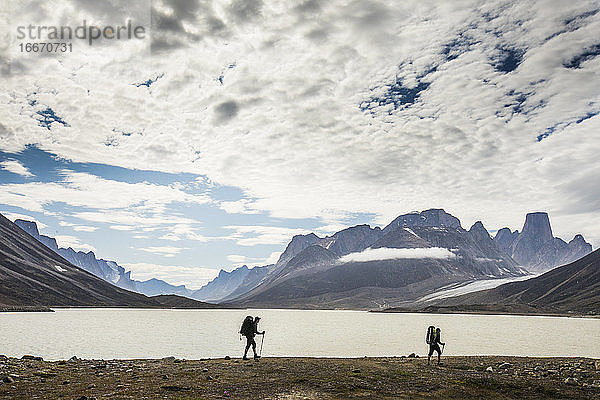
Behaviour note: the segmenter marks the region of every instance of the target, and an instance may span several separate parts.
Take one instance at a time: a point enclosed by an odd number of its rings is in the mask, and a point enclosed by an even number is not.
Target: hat
[[[260,320],[261,319],[258,315],[257,317],[256,315],[255,320]]]

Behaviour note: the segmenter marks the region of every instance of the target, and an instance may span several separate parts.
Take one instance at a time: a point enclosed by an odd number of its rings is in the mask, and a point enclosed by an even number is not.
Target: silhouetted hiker
[[[258,332],[257,325],[260,320],[260,317],[252,318],[252,316],[247,316],[244,320],[240,330],[240,334],[246,337],[246,345],[244,354],[243,359],[248,361],[247,353],[251,345],[253,350],[255,360],[260,358],[256,351],[256,343],[254,339],[255,335],[258,334],[264,335],[265,332]]]
[[[441,342],[441,328],[437,328],[436,330],[434,326],[430,326],[427,332],[427,336],[426,340],[429,345],[428,362],[428,366],[430,363],[430,359],[435,350],[438,354],[438,359],[437,364],[440,365],[441,350],[439,345],[445,345],[445,343]]]

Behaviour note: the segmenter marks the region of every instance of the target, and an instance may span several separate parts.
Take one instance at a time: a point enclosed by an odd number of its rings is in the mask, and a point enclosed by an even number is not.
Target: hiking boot
[[[260,356],[256,355],[254,356],[254,360],[259,360],[260,358]]]
[[[243,360],[249,360],[249,359],[246,355],[245,357],[244,355]]]

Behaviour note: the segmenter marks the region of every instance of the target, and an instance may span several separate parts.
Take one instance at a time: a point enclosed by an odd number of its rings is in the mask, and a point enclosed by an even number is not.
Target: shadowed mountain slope
[[[0,214],[0,304],[16,306],[76,306],[165,308],[164,304],[154,299],[119,288],[73,265]],[[197,301],[196,308],[211,306]]]

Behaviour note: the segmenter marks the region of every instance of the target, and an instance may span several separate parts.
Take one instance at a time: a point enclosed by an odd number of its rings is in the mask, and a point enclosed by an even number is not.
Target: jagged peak
[[[379,227],[372,228],[369,224],[359,224],[354,226],[343,229],[333,234],[331,237],[333,237],[337,236],[342,233],[353,230],[358,230],[356,229],[363,230],[373,230],[377,231],[382,229]]]
[[[299,234],[295,235],[292,237],[292,241],[295,240],[305,238],[319,238],[315,233],[311,232],[312,233],[304,234]]]
[[[480,239],[491,239],[489,233],[481,221],[478,221],[473,224],[469,230],[469,234],[473,235],[479,238]]]
[[[26,230],[30,230],[36,234],[34,235],[39,235],[39,231],[36,223],[32,221],[30,221],[19,219],[17,219],[13,222],[22,229],[28,231]]]
[[[461,229],[462,227],[459,219],[455,217],[441,208],[432,208],[418,212],[412,212],[407,214],[403,214],[395,218],[389,225],[384,228],[384,233],[402,226],[428,226],[447,227]]]
[[[470,231],[474,230],[475,229],[485,229],[483,223],[479,220],[473,224],[469,230]]]

